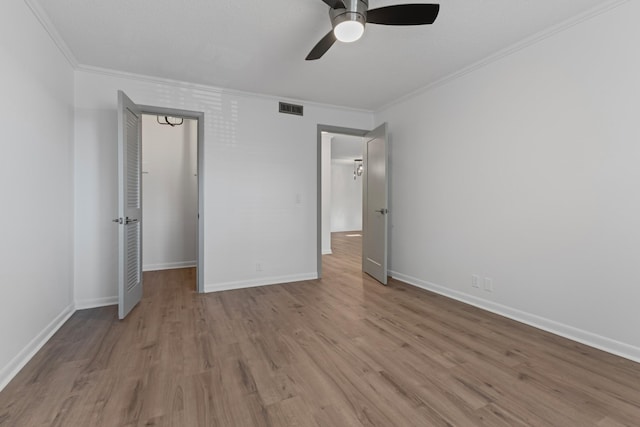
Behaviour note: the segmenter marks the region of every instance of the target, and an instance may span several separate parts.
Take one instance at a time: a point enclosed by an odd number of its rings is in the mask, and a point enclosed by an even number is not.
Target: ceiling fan
[[[307,56],[305,60],[316,60],[322,57],[337,40],[344,42],[352,42],[358,40],[364,33],[365,24],[398,25],[403,26],[432,24],[438,16],[440,4],[403,4],[387,6],[369,10],[368,6],[369,0],[321,0],[330,6],[329,13],[333,29],[319,41]]]

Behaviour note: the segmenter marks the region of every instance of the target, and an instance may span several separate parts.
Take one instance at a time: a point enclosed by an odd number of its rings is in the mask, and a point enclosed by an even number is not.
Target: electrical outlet
[[[493,292],[493,282],[491,278],[485,277],[484,280],[484,290],[488,292]]]
[[[472,275],[471,278],[471,283],[472,287],[477,288],[479,288],[479,276],[477,275]]]

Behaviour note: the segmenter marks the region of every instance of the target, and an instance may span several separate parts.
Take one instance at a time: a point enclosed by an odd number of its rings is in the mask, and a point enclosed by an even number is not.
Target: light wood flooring
[[[0,425],[5,426],[386,426],[640,426],[640,365],[392,280],[386,288],[360,272],[360,238],[334,234],[334,254],[324,257],[324,279],[203,295],[195,294],[193,269],[146,273],[144,299],[125,321],[118,321],[116,307],[77,311],[0,395]]]

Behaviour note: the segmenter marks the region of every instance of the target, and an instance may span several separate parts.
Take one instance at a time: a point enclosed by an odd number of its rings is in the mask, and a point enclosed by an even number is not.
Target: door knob
[[[374,211],[380,213],[383,215],[387,214],[388,213],[388,209],[384,208],[377,210]]]
[[[116,218],[112,220],[112,222],[121,224],[123,223],[123,219],[121,218]]]
[[[138,219],[132,219],[128,217],[127,216],[125,223],[127,225],[132,223],[136,223],[140,220]]]

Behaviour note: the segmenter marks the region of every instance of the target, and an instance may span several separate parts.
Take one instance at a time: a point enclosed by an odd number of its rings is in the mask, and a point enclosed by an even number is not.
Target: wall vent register
[[[279,112],[282,113],[303,116],[303,106],[301,105],[297,105],[288,103],[280,102],[279,105]]]

